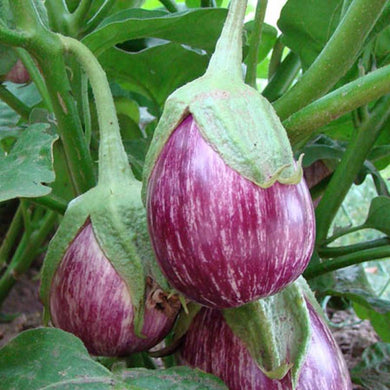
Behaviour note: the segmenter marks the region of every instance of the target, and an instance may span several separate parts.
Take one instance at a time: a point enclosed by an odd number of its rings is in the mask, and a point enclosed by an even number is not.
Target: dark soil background
[[[39,273],[38,269],[31,268],[28,274],[22,276],[11,291],[2,308],[3,314],[18,314],[10,323],[0,323],[0,348],[19,333],[25,330],[38,327],[42,325],[42,313],[43,307],[38,298],[39,280],[38,281]],[[328,315],[332,322],[339,324],[353,324],[339,328],[332,328],[333,333],[344,355],[348,365],[351,368],[359,362],[362,353],[364,349],[378,340],[378,337],[368,321],[361,321],[349,311],[330,311]],[[360,390],[364,388],[359,386],[354,386],[353,390]]]

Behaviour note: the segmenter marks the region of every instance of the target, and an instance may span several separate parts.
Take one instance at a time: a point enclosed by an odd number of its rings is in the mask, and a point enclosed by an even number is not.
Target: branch
[[[390,92],[390,65],[387,65],[353,81],[343,86],[303,108],[286,119],[283,123],[288,133],[292,145],[305,141],[308,137],[312,136],[314,131],[343,115],[351,111],[380,98]]]
[[[274,107],[282,120],[287,118],[295,112],[323,95],[334,86],[337,81],[347,72],[355,61],[363,46],[368,35],[381,13],[388,0],[353,0],[345,16],[332,36],[318,57],[295,85],[288,92],[275,102]]]

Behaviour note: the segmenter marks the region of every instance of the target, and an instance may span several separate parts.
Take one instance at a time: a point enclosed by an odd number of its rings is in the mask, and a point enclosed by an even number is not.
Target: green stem
[[[272,77],[281,63],[282,59],[283,53],[285,46],[281,38],[281,36],[279,36],[276,41],[274,45],[269,65],[268,72],[268,80],[271,80]]]
[[[65,213],[68,203],[63,199],[57,196],[50,194],[49,195],[41,197],[35,198],[29,198],[29,201],[36,204],[43,206],[48,209],[63,214]]]
[[[230,78],[239,78],[241,81],[243,77],[241,65],[242,59],[242,36],[243,22],[246,10],[247,0],[232,0],[230,6],[228,14],[222,31],[219,39],[216,45],[215,51],[210,60],[205,76],[213,75],[217,75],[224,77],[223,75],[229,75]]]
[[[52,230],[57,219],[57,213],[49,211],[46,214],[42,221],[41,226],[30,235],[27,240],[27,236],[25,233],[19,244],[18,248],[15,253],[5,272],[0,279],[0,305],[1,305],[20,275],[26,272],[30,268],[31,264],[41,249],[48,235]]]
[[[390,93],[390,65],[387,65],[353,81],[341,87],[318,100],[310,104],[292,115],[287,119],[283,123],[288,133],[292,145],[303,142],[312,135],[314,131],[336,119],[342,115]]]
[[[71,22],[74,31],[78,31],[82,28],[81,27],[84,22],[87,15],[92,5],[92,0],[81,0],[76,9],[73,13],[71,17]]]
[[[364,225],[360,225],[345,229],[346,230],[342,230],[329,237],[325,240],[322,243],[323,247],[325,245],[327,245],[336,240],[346,235],[351,234],[364,229],[367,227],[363,224]]]
[[[288,89],[296,77],[301,67],[301,63],[298,54],[297,56],[294,52],[290,52],[283,61],[274,73],[265,89],[263,90],[262,95],[267,98],[270,102],[274,101],[284,94]]]
[[[81,100],[83,116],[85,133],[85,138],[88,146],[90,146],[92,135],[91,115],[90,111],[88,91],[88,78],[84,71],[81,76]]]
[[[10,92],[4,85],[0,84],[0,99],[3,101],[10,107],[19,115],[27,122],[30,114],[30,108],[23,102]]]
[[[288,92],[275,102],[274,107],[282,120],[286,119],[291,115],[317,98],[325,94],[347,71],[355,61],[368,35],[381,13],[387,1],[388,0],[353,0],[345,16],[328,42],[318,57],[295,85]]]
[[[204,8],[214,8],[216,5],[214,0],[201,0],[201,7]]]
[[[255,14],[254,25],[249,44],[249,50],[246,62],[247,66],[247,70],[245,80],[246,83],[254,88],[258,88],[257,87],[256,83],[257,75],[258,54],[261,41],[262,29],[267,6],[267,0],[258,0]]]
[[[344,246],[336,247],[330,247],[318,248],[318,252],[321,258],[330,258],[337,257],[364,250],[369,249],[375,248],[383,246],[390,246],[390,238],[385,237],[377,239]]]
[[[172,13],[180,11],[179,10],[177,4],[174,0],[159,0],[164,6],[168,11]]]
[[[85,28],[84,34],[93,31],[100,23],[109,13],[112,8],[115,4],[116,0],[106,0],[97,12],[88,22]]]
[[[49,94],[45,84],[45,82],[36,64],[30,55],[27,51],[21,48],[15,48],[16,52],[26,68],[31,78],[40,94],[45,105],[47,109],[51,112],[53,112],[53,109]]]
[[[7,45],[14,46],[22,46],[29,37],[26,33],[13,30],[9,29],[6,27],[1,23],[0,24],[0,43]]]
[[[337,167],[321,200],[316,209],[317,233],[317,242],[320,246],[326,238],[330,226],[335,216],[345,197],[369,153],[379,134],[385,121],[390,114],[390,96],[381,100],[374,108],[368,120],[360,128],[357,136],[348,146],[341,161]]]
[[[304,276],[307,280],[324,274],[333,271],[353,265],[369,261],[386,258],[390,257],[390,245],[367,249],[348,254],[348,255],[341,256],[335,259],[313,265],[308,267],[304,273]]]
[[[100,134],[99,161],[99,184],[109,184],[113,179],[118,180],[118,176],[129,178],[133,176],[128,162],[128,158],[123,146],[121,139],[120,130],[113,99],[106,75],[103,69],[96,58],[88,48],[80,42],[72,38],[60,36],[60,39],[66,50],[73,54],[81,64],[89,78],[92,89],[94,94],[97,110]]]
[[[68,24],[67,20],[70,15],[68,10],[67,10],[65,2],[62,0],[53,0],[45,2],[45,6],[47,10],[48,15],[51,29],[56,32],[69,33]]]
[[[33,55],[38,62],[44,76],[55,116],[58,124],[58,129],[65,152],[72,185],[76,194],[83,193],[95,185],[95,181],[92,160],[86,142],[75,102],[71,92],[63,56],[63,48],[57,35],[49,31],[42,25],[31,0],[12,0],[13,13],[20,27],[30,29],[32,37],[24,43],[23,47]]]
[[[21,205],[19,205],[14,216],[12,221],[8,228],[8,230],[1,245],[0,250],[0,270],[7,261],[12,248],[14,246],[15,242],[19,235],[23,227],[23,222],[22,209]]]

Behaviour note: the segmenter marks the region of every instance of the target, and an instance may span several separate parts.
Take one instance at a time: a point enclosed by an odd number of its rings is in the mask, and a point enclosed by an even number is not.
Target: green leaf
[[[299,55],[303,66],[304,70],[308,68],[322,50],[325,45],[335,30],[339,22],[343,3],[343,0],[330,0],[326,1],[320,0],[289,0],[282,10],[278,25],[283,34],[283,42],[292,50]]]
[[[388,343],[378,342],[367,348],[362,355],[362,361],[351,370],[351,377],[353,382],[361,385],[368,390],[386,390],[390,389],[390,344]]]
[[[209,60],[208,56],[186,49],[181,44],[169,43],[170,44],[152,47],[137,53],[129,53],[113,48],[108,50],[99,57],[99,60],[109,75],[117,80],[122,82],[123,86],[129,89],[142,94],[153,100],[158,106],[162,106],[168,96],[176,89],[180,86],[202,75],[206,68]]]
[[[174,367],[163,370],[148,370],[141,368],[128,371],[124,371],[120,373],[120,378],[128,384],[139,386],[144,389],[153,390],[170,390],[174,389],[187,390],[227,390],[227,388],[221,380],[209,374],[207,374],[199,370],[182,366],[184,367]]]
[[[390,198],[384,196],[380,196],[373,199],[371,203],[369,211],[368,216],[364,224],[365,227],[370,228],[376,229],[390,236]]]
[[[214,50],[215,44],[220,34],[227,11],[226,9],[199,9],[176,13],[168,13],[164,11],[151,11],[139,9],[131,9],[123,11],[106,20],[103,25],[84,38],[83,41],[93,52],[99,55],[116,44],[131,40],[150,37],[167,40],[179,44],[184,44],[199,49],[203,49],[210,52]]]
[[[43,184],[53,182],[56,177],[52,169],[52,154],[53,144],[58,137],[45,131],[49,126],[45,124],[35,124],[30,126],[24,131],[15,144],[8,155],[4,156],[0,156],[0,201],[20,197],[37,197],[45,195],[51,192],[50,188]]]
[[[389,325],[390,321],[390,311],[386,313],[379,313],[376,311],[360,305],[358,304],[354,304],[354,309],[358,317],[362,319],[368,319],[377,333],[380,338],[385,342],[390,342],[390,329]],[[390,306],[390,301],[387,301],[389,304]]]
[[[368,280],[365,272],[363,266],[359,264],[336,271],[310,280],[310,286],[318,294],[323,296],[327,295],[343,297],[352,301],[370,310],[373,310],[378,313],[387,315],[390,311],[390,301],[378,298],[374,292]]]
[[[66,390],[105,390],[118,388],[125,389],[131,387],[115,387],[118,383],[108,370],[90,358],[86,349],[80,340],[71,334],[58,329],[50,328],[40,328],[23,332],[0,350],[0,368],[1,388],[9,390],[31,390],[47,388]]]

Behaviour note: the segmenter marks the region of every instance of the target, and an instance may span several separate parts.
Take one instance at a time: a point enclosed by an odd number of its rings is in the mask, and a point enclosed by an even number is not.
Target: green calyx
[[[277,294],[245,305],[238,308],[223,310],[223,315],[227,323],[235,335],[240,338],[263,373],[272,379],[280,380],[291,370],[292,383],[295,388],[304,362],[311,339],[311,329],[309,313],[306,303],[306,292],[307,286],[301,278]]]
[[[156,162],[169,137],[187,115],[192,115],[203,137],[230,167],[246,178],[262,188],[267,188],[278,182],[285,184],[297,184],[302,178],[302,167],[294,161],[292,150],[285,130],[270,103],[253,88],[244,83],[241,69],[242,49],[241,39],[243,19],[245,12],[246,0],[232,0],[227,20],[205,75],[180,88],[168,97],[160,120],[146,158],[144,172],[144,183],[147,183]]]
[[[137,335],[141,336],[145,299],[145,285],[147,276],[152,277],[165,291],[169,288],[156,264],[148,236],[145,210],[141,200],[141,183],[131,178],[126,182],[114,182],[109,186],[99,185],[80,196],[71,202],[56,234],[50,243],[42,270],[42,278],[40,294],[45,307],[45,322],[50,319],[50,293],[52,279],[71,242],[86,223],[90,221],[96,238],[103,253],[126,284],[132,301],[134,312],[134,328]]]

